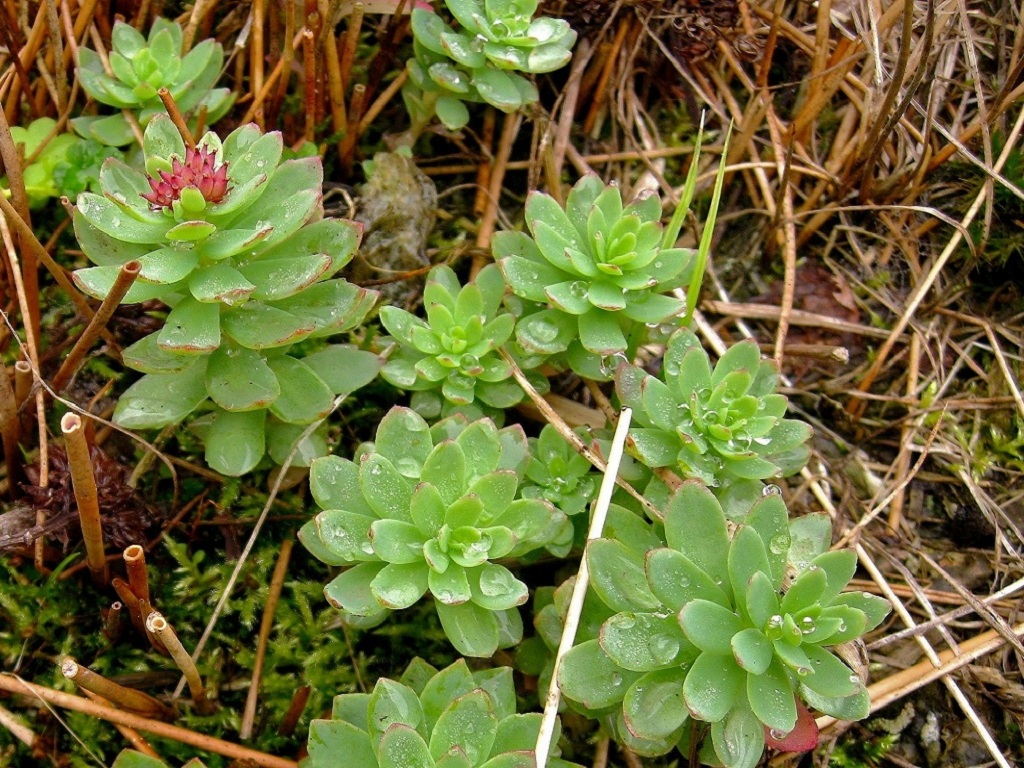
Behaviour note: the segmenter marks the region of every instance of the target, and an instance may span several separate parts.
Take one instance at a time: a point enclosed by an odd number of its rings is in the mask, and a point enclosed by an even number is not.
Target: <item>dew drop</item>
[[[676,639],[668,635],[655,635],[649,642],[649,648],[651,655],[655,661],[661,664],[668,664],[674,660],[679,651],[680,645]]]
[[[610,678],[610,681],[613,687],[619,687],[622,685],[623,681],[621,674],[617,672],[613,672]]]
[[[766,484],[762,490],[762,495],[764,496],[781,495],[781,489],[778,485],[772,484]]]

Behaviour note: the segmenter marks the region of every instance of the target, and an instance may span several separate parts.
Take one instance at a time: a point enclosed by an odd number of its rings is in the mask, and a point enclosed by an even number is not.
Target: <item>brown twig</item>
[[[88,351],[102,332],[124,297],[135,282],[141,270],[141,263],[135,259],[122,265],[113,285],[97,311],[81,334],[51,382],[52,389],[56,392],[63,391],[77,371]]]
[[[103,535],[94,474],[88,446],[83,429],[81,417],[74,413],[67,413],[61,420],[61,429],[64,436],[66,449],[86,553],[86,558],[93,581],[98,586],[105,586],[109,581],[109,571],[104,553]]]
[[[490,173],[490,181],[488,189],[487,205],[481,218],[477,233],[476,244],[483,252],[488,251],[497,220],[502,186],[504,182],[507,166],[514,141],[518,133],[523,114],[517,112],[506,114],[493,164]],[[486,265],[487,257],[477,254],[474,258],[471,274],[475,274]]]
[[[21,437],[21,423],[18,413],[18,404],[14,388],[5,366],[0,365],[0,436],[2,440],[5,464],[7,472],[9,495],[14,499],[16,486],[22,476],[23,462],[20,455],[19,445]]]
[[[161,755],[157,753],[145,738],[135,729],[122,724],[114,723],[114,727],[126,739],[133,749],[156,759],[162,761]],[[91,691],[84,689],[81,692],[91,701],[106,705],[108,704],[107,700]]]
[[[344,42],[340,55],[339,66],[339,71],[343,88],[347,88],[351,81],[351,72],[364,16],[364,7],[362,2],[356,2],[348,19]]]
[[[308,685],[302,685],[294,693],[288,708],[278,727],[277,731],[278,735],[285,737],[290,737],[294,731],[297,724],[305,708],[312,690],[312,686]]]
[[[114,601],[104,615],[103,620],[102,632],[104,636],[112,642],[116,641],[119,637],[121,633],[123,618],[123,603],[119,601]]]
[[[315,44],[316,34],[316,26],[319,20],[318,14],[309,14],[306,20],[306,25],[302,31],[304,82],[303,101],[305,112],[305,139],[312,142],[315,138],[316,117],[317,109],[317,87],[316,48]]]
[[[270,583],[266,602],[262,616],[257,642],[253,671],[238,736],[243,740],[251,739],[256,712],[267,646],[274,621],[276,609],[284,582],[293,545],[292,539],[287,539],[282,542],[280,551]]]
[[[140,691],[120,685],[78,663],[74,658],[68,657],[61,663],[61,671],[64,677],[83,689],[103,697],[112,705],[124,710],[132,712],[144,717],[167,720],[174,716],[174,710],[151,696]]]
[[[185,144],[189,148],[195,148],[196,144],[195,140],[190,131],[183,116],[174,99],[167,88],[163,87],[158,90],[158,95],[162,102],[168,114]]]
[[[295,761],[271,755],[180,727],[136,715],[80,697],[58,691],[51,688],[30,683],[8,674],[1,674],[0,679],[0,689],[12,693],[32,696],[53,705],[80,712],[114,723],[118,723],[204,750],[239,760],[248,760],[266,768],[298,768]]]
[[[150,598],[149,584],[145,556],[145,551],[141,545],[131,545],[123,551],[123,559],[127,570],[129,589],[142,601],[148,602]]]
[[[154,610],[146,619],[145,624],[147,631],[151,632],[159,639],[183,674],[189,687],[194,705],[199,714],[210,714],[212,707],[207,697],[202,681],[195,663],[184,648],[173,629],[163,616]]]

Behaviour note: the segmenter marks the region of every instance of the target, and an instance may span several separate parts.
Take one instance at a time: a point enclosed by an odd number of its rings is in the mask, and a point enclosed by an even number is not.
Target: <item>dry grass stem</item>
[[[17,483],[21,480],[23,464],[20,453],[19,445],[21,438],[21,422],[18,412],[18,403],[14,386],[5,366],[0,365],[0,437],[2,441],[5,465],[7,473],[8,492],[13,499],[16,493]]]
[[[149,582],[144,549],[139,545],[131,545],[123,551],[123,559],[126,567],[129,588],[140,600],[148,602],[150,598]]]
[[[123,724],[113,723],[115,728],[126,740],[130,744],[131,748],[157,760],[162,760],[161,756],[137,730]],[[101,696],[83,688],[82,693],[91,701],[106,705],[110,703]]]
[[[36,740],[36,736],[32,729],[25,725],[19,717],[1,705],[0,706],[0,725],[8,730],[14,738],[21,742],[31,749],[34,745]]]
[[[295,761],[271,755],[180,727],[130,713],[84,698],[65,693],[43,686],[33,684],[8,674],[1,674],[0,679],[0,690],[32,697],[51,705],[84,713],[112,723],[120,724],[217,754],[238,760],[248,760],[257,765],[267,768],[298,768]]]
[[[76,373],[87,353],[106,326],[124,297],[135,282],[143,266],[138,260],[132,260],[122,266],[108,294],[78,339],[52,380],[51,387],[56,392],[62,392]]]
[[[589,571],[585,554],[576,575],[559,645],[554,660],[549,688],[546,695],[543,719],[539,731],[535,752],[538,768],[546,768],[561,697],[558,681],[558,675],[562,660],[574,644],[589,584]],[[593,504],[587,538],[588,542],[601,537],[615,485],[632,415],[631,409],[625,407],[619,415],[611,445],[608,460],[597,497]]]
[[[69,464],[86,553],[86,560],[94,583],[98,586],[105,586],[110,580],[109,571],[104,551],[103,534],[95,480],[89,448],[83,428],[81,417],[74,413],[68,413],[61,418],[61,429],[65,439],[65,446]]]
[[[280,552],[272,576],[258,634],[252,677],[243,712],[243,716],[239,730],[239,737],[243,740],[248,740],[252,735],[259,695],[267,646],[274,622],[274,617],[283,586],[293,546],[292,539],[287,539],[282,542]]]
[[[165,720],[173,719],[174,711],[158,700],[140,691],[122,686],[85,667],[69,656],[61,664],[61,672],[63,676],[85,690],[101,696],[114,706],[140,715],[144,717]]]
[[[184,648],[171,626],[160,613],[153,611],[146,617],[145,624],[146,629],[157,637],[166,649],[171,657],[182,672],[188,685],[193,702],[197,712],[203,715],[210,714],[212,707],[206,696],[206,692],[195,663]]]

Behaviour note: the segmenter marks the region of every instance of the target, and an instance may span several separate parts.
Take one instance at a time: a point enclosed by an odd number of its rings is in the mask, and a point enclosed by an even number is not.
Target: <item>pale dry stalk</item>
[[[61,663],[61,672],[63,676],[85,690],[101,696],[113,705],[123,710],[130,711],[145,717],[167,720],[172,718],[174,714],[172,709],[153,697],[140,691],[120,685],[78,663],[74,658],[68,657]]]
[[[251,738],[254,724],[267,647],[284,581],[293,546],[292,539],[286,539],[282,543],[269,586],[267,599],[262,616],[257,641],[253,672],[239,730],[239,736],[243,741]]]
[[[67,413],[61,420],[61,429],[65,439],[65,445],[86,553],[86,560],[94,583],[98,586],[105,586],[109,581],[109,571],[104,553],[103,534],[94,473],[81,417],[74,413]]]
[[[146,629],[157,637],[167,650],[171,657],[182,672],[189,687],[191,696],[197,712],[201,714],[210,714],[211,706],[206,694],[202,681],[195,663],[184,648],[173,629],[163,616],[159,612],[153,611],[147,617],[145,623]]]
[[[150,598],[149,584],[145,556],[145,551],[141,545],[131,545],[123,551],[123,559],[125,563],[128,579],[129,588],[141,601],[148,602]]]

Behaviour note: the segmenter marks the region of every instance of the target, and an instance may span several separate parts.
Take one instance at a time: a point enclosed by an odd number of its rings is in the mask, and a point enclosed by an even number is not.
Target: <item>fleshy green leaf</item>
[[[604,603],[616,611],[653,611],[661,605],[648,586],[644,573],[643,554],[631,551],[620,542],[609,539],[597,539],[588,543],[586,555],[591,574],[591,587]]]
[[[200,359],[187,368],[175,373],[146,375],[130,387],[120,398],[114,413],[115,422],[128,429],[155,429],[179,422],[207,399],[205,382],[206,360]]]
[[[430,741],[430,753],[438,759],[455,746],[460,747],[470,761],[470,765],[477,765],[488,756],[495,736],[495,730],[498,722],[487,693],[478,689],[465,694],[451,702],[437,721],[432,730]]]
[[[632,684],[624,697],[622,711],[626,726],[638,738],[653,741],[670,738],[683,726],[689,715],[683,696],[683,685],[687,670],[678,667],[647,673]]]
[[[251,471],[258,463],[265,453],[265,435],[266,411],[262,410],[242,412],[220,411],[210,426],[205,436],[205,458],[210,467],[223,474],[231,476],[239,476]]]
[[[559,671],[559,685],[566,697],[581,704],[589,710],[597,712],[609,709],[622,701],[630,685],[639,678],[641,674],[620,669],[600,647],[597,640],[590,640],[575,646],[564,656]]]
[[[343,755],[355,765],[367,768],[379,768],[374,749],[369,736],[366,732],[349,723],[339,720],[313,720],[310,724],[307,746],[311,768],[328,768],[336,763],[338,755]]]
[[[228,411],[245,411],[266,407],[275,401],[282,392],[276,376],[262,355],[252,350],[224,345],[211,354],[206,373],[206,388],[212,400]]]
[[[744,688],[746,673],[735,664],[730,655],[721,655],[710,653],[702,653],[696,660],[687,674],[684,683],[683,692],[687,706],[694,717],[709,722],[717,722],[725,718],[745,692]]]

